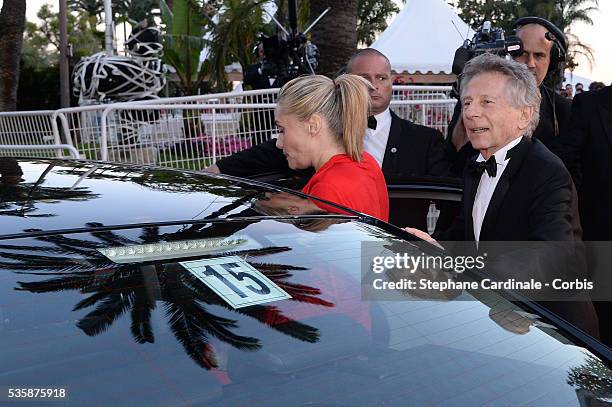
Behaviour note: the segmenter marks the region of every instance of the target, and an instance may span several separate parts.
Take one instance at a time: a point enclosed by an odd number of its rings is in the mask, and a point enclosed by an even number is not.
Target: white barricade
[[[0,145],[8,146],[41,145],[61,145],[74,146],[82,158],[127,161],[137,163],[155,163],[159,165],[181,168],[200,169],[223,157],[266,140],[276,135],[273,113],[278,89],[234,92],[101,105],[96,105],[50,111],[0,113]],[[437,129],[445,135],[456,101],[449,98],[451,86],[408,86],[395,86],[390,109],[403,118]],[[38,151],[21,149],[21,155],[41,155]],[[59,156],[59,150],[49,150],[48,156]],[[0,149],[0,153],[11,150]]]
[[[274,104],[170,104],[158,105],[125,103],[106,106],[101,116],[100,150],[99,160],[120,161],[143,164],[155,164],[165,166],[200,170],[213,163],[219,158],[227,156],[276,136],[276,129],[273,119]],[[111,121],[116,125],[111,127]],[[120,131],[116,132],[118,124]]]
[[[20,156],[29,157],[64,157],[64,152],[68,151],[69,155],[78,159],[78,152],[70,142],[63,143],[58,132],[54,117],[55,111],[27,111],[25,112],[4,112],[0,113],[0,155]]]

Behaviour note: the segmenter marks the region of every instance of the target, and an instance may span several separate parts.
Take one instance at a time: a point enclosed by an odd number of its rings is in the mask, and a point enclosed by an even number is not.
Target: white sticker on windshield
[[[179,263],[216,293],[225,301],[234,308],[239,308],[291,298],[291,296],[279,287],[272,281],[241,258],[237,256],[227,256],[218,258],[187,261]]]

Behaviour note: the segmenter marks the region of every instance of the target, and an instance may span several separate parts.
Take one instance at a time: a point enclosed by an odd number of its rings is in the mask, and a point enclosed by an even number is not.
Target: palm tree
[[[199,57],[204,45],[204,29],[205,21],[202,15],[204,10],[201,4],[195,0],[174,0],[172,10],[164,0],[160,0],[162,21],[165,26],[162,37],[162,42],[164,46],[164,62],[173,67],[179,79],[181,88],[185,96],[195,94],[205,74],[199,67]]]
[[[577,55],[585,56],[591,65],[593,61],[593,51],[589,46],[581,42],[579,38],[571,32],[572,26],[576,23],[581,22],[586,24],[593,25],[593,21],[589,15],[598,9],[598,0],[522,0],[517,12],[519,17],[526,16],[539,16],[547,19],[552,22],[564,32],[568,38],[568,53],[567,66],[571,70],[577,66],[575,59]]]
[[[154,13],[153,10],[159,8],[159,0],[113,0],[112,5],[113,9],[114,18],[117,23],[129,22],[133,26],[146,19],[148,26],[153,26],[155,24],[154,17],[159,17],[159,13]]]
[[[224,0],[215,21],[209,17],[210,38],[207,42],[208,56],[206,63],[206,70],[210,75],[211,82],[215,84],[218,91],[226,91],[225,66],[233,62],[239,62],[244,73],[248,65],[254,62],[255,57],[252,51],[255,45],[259,33],[264,26],[262,5],[269,0]]]
[[[324,75],[333,76],[344,66],[357,47],[357,32],[358,0],[346,0],[340,3],[338,1],[326,0],[310,0],[310,13],[311,19],[318,17],[327,7],[331,7],[330,11],[312,32],[312,41],[318,46],[320,54],[318,72]]]
[[[16,109],[17,95],[17,90],[19,79],[19,66],[23,36],[26,20],[25,16],[26,10],[26,0],[4,0],[0,14],[0,111],[13,111]]]
[[[612,376],[608,367],[593,355],[584,353],[585,358],[584,362],[580,365],[570,368],[568,374],[567,383],[575,388],[577,392],[581,389],[588,391],[594,396],[598,398],[608,398],[612,397]]]
[[[70,9],[74,11],[86,13],[88,16],[98,18],[96,19],[101,19],[103,15],[104,11],[104,4],[103,0],[68,0],[67,4]]]
[[[44,181],[47,174],[54,168],[55,164],[50,164],[41,174],[35,183],[24,183],[20,181],[10,184],[0,183],[0,195],[2,199],[0,202],[0,216],[15,216],[44,217],[49,217],[56,216],[52,213],[36,213],[38,209],[36,204],[39,202],[54,203],[58,203],[64,201],[82,201],[96,198],[100,195],[91,192],[88,188],[80,187],[69,189],[44,185]],[[18,163],[15,159],[7,157],[1,157],[0,162],[3,170],[7,168],[11,169],[11,175],[19,176],[23,173]],[[3,175],[9,173],[3,171]]]

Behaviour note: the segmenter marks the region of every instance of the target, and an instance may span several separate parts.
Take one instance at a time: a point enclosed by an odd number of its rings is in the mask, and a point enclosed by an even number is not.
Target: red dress
[[[345,154],[335,155],[318,170],[303,189],[302,192],[352,209],[375,217],[385,221],[389,219],[389,199],[385,180],[381,169],[376,160],[368,153],[364,151],[361,162],[355,161]],[[347,214],[347,212],[329,205],[313,200],[316,205],[327,212]]]

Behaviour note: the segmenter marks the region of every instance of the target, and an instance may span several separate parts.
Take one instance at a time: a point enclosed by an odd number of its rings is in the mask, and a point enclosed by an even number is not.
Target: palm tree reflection
[[[612,398],[612,374],[609,368],[598,359],[589,354],[586,354],[584,364],[571,368],[568,374],[567,383],[575,388],[579,399],[585,399],[584,405],[609,405],[609,399]]]
[[[48,213],[33,213],[37,210],[36,203],[42,201],[46,202],[79,201],[96,198],[100,195],[91,192],[88,188],[78,187],[71,188],[43,186],[46,177],[56,164],[49,164],[39,177],[36,182],[24,182],[22,177],[23,173],[19,163],[16,159],[8,157],[0,157],[0,216],[19,216],[40,217],[50,217],[56,215]]]
[[[148,265],[112,263],[96,249],[114,245],[130,245],[173,240],[171,235],[160,236],[159,228],[143,228],[138,239],[134,240],[111,231],[92,231],[93,240],[71,238],[64,236],[43,236],[35,239],[45,244],[37,246],[0,245],[0,267],[22,274],[54,277],[32,282],[19,281],[16,289],[40,294],[74,289],[89,295],[74,306],[73,311],[95,308],[75,323],[86,335],[93,336],[103,333],[126,312],[130,312],[132,336],[137,343],[153,343],[155,338],[151,323],[152,311],[158,302],[162,303],[171,330],[186,352],[200,366],[207,369],[219,367],[210,342],[211,337],[242,350],[251,351],[259,349],[262,345],[256,337],[237,335],[238,321],[213,314],[207,307],[213,305],[254,319],[279,332],[301,341],[316,342],[320,339],[318,329],[287,317],[279,308],[272,305],[258,305],[237,309],[231,307],[198,279],[176,263]],[[320,289],[288,282],[294,272],[307,269],[290,265],[262,263],[251,260],[262,256],[290,251],[289,247],[268,247],[260,249],[219,253],[214,256],[248,256],[250,264],[291,295],[293,301],[331,307],[335,305],[320,298]],[[190,238],[202,237],[201,231]]]

